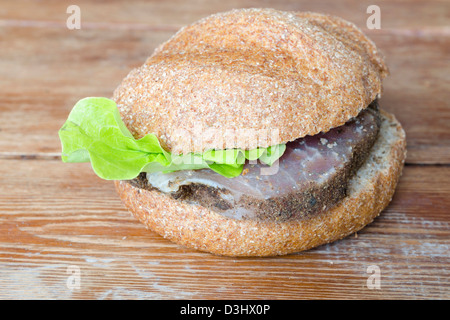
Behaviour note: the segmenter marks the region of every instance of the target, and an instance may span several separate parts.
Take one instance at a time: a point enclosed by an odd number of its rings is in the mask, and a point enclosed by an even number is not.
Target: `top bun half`
[[[203,152],[210,149],[240,148],[245,150],[288,142],[305,136],[327,131],[343,124],[356,115],[382,93],[382,80],[389,72],[376,46],[355,25],[337,17],[315,13],[284,12],[271,9],[240,9],[213,15],[181,29],[170,39],[157,48],[142,66],[131,71],[115,91],[113,97],[117,104],[124,122],[136,139],[153,132],[166,150],[175,153]]]

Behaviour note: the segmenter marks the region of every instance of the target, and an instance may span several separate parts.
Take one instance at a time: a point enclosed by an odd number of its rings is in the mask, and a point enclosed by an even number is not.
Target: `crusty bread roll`
[[[359,114],[381,95],[383,78],[388,74],[388,69],[374,44],[354,25],[339,18],[315,13],[282,12],[270,9],[241,9],[210,16],[182,29],[156,50],[143,66],[130,72],[113,94],[124,122],[136,139],[151,133],[156,134],[165,149],[173,153],[203,152],[212,149],[239,148],[247,150],[291,141],[325,132],[342,125]],[[390,202],[401,174],[406,155],[406,142],[404,130],[393,115],[380,110],[381,123],[377,139],[364,163],[349,180],[346,196],[330,209],[298,219],[284,221],[249,219],[233,219],[201,205],[177,199],[155,188],[141,188],[131,181],[115,181],[116,188],[125,205],[146,227],[179,244],[215,254],[231,256],[269,256],[286,254],[309,249],[344,237],[359,230],[372,221]],[[278,130],[278,140],[266,145],[257,138],[258,130],[269,128]],[[226,133],[226,139],[205,138],[203,129],[213,128]],[[250,129],[247,136],[241,134],[243,128]]]
[[[336,206],[330,210],[303,220],[283,222],[267,221],[237,220],[226,218],[217,213],[200,206],[180,202],[159,191],[150,191],[138,188],[126,181],[115,181],[116,188],[123,202],[136,218],[148,228],[177,243],[203,251],[221,255],[234,256],[269,256],[280,255],[302,251],[343,238],[361,229],[373,220],[391,202],[406,156],[406,143],[405,134],[401,126],[394,116],[382,111],[382,119],[380,135],[365,163],[350,181],[349,194]]]
[[[305,136],[325,132],[346,122],[366,107],[381,94],[381,81],[389,72],[374,44],[354,25],[339,18],[315,13],[299,13],[283,12],[270,9],[241,9],[210,16],[182,29],[155,51],[141,67],[131,71],[114,93],[114,97],[125,123],[135,137],[139,138],[154,132],[165,149],[174,153],[203,152],[209,149],[241,148],[250,149],[270,146],[257,140],[258,130],[270,128],[279,132],[277,140],[272,139],[271,144],[285,143]],[[205,129],[212,128],[221,133],[205,139]],[[244,127],[249,130],[247,135],[241,134]],[[226,139],[214,139],[222,134],[226,135]]]

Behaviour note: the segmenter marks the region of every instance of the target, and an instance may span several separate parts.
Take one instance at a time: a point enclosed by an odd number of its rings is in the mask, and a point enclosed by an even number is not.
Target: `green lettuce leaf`
[[[251,150],[234,149],[220,150],[209,150],[203,153],[191,153],[183,155],[173,155],[162,148],[155,134],[148,134],[140,139],[135,139],[126,127],[121,118],[115,102],[106,98],[93,97],[80,100],[71,111],[67,120],[58,132],[62,145],[62,162],[90,162],[94,171],[99,177],[109,180],[122,180],[133,179],[142,172],[170,172],[180,170],[194,170],[208,168],[228,178],[236,177],[241,174],[246,160],[258,160],[270,166],[285,152],[285,145],[281,144],[267,148],[259,148]]]

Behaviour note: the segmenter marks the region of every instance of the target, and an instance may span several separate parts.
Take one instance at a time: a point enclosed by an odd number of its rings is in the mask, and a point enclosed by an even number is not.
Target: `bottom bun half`
[[[367,160],[349,182],[348,195],[337,204],[334,208],[301,220],[281,222],[272,221],[238,220],[227,218],[202,206],[176,200],[160,191],[140,189],[126,181],[115,181],[115,185],[122,201],[132,214],[149,229],[174,242],[198,250],[226,256],[271,256],[288,254],[305,250],[343,238],[359,230],[374,220],[391,201],[406,158],[406,143],[405,134],[400,124],[393,115],[381,110],[382,122],[379,135]]]

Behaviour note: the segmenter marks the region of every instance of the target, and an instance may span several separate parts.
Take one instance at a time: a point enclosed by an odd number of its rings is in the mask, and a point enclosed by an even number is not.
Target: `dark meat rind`
[[[169,194],[175,199],[201,205],[228,217],[236,219],[248,219],[284,221],[302,219],[326,210],[337,204],[347,193],[348,182],[364,162],[377,138],[380,125],[380,120],[376,100],[370,106],[343,126],[335,128],[326,133],[305,137],[288,143],[285,154],[279,159],[279,171],[274,175],[260,175],[261,164],[246,164],[244,168],[248,169],[246,174],[232,179],[225,178],[209,170],[200,170],[188,173],[182,172],[174,173],[167,175],[179,184],[178,189]],[[140,180],[139,187],[147,184],[147,188],[152,188],[150,175],[150,184],[146,182],[145,174],[135,180]],[[200,182],[209,180],[214,181],[213,185]],[[192,176],[202,178],[197,181]]]

